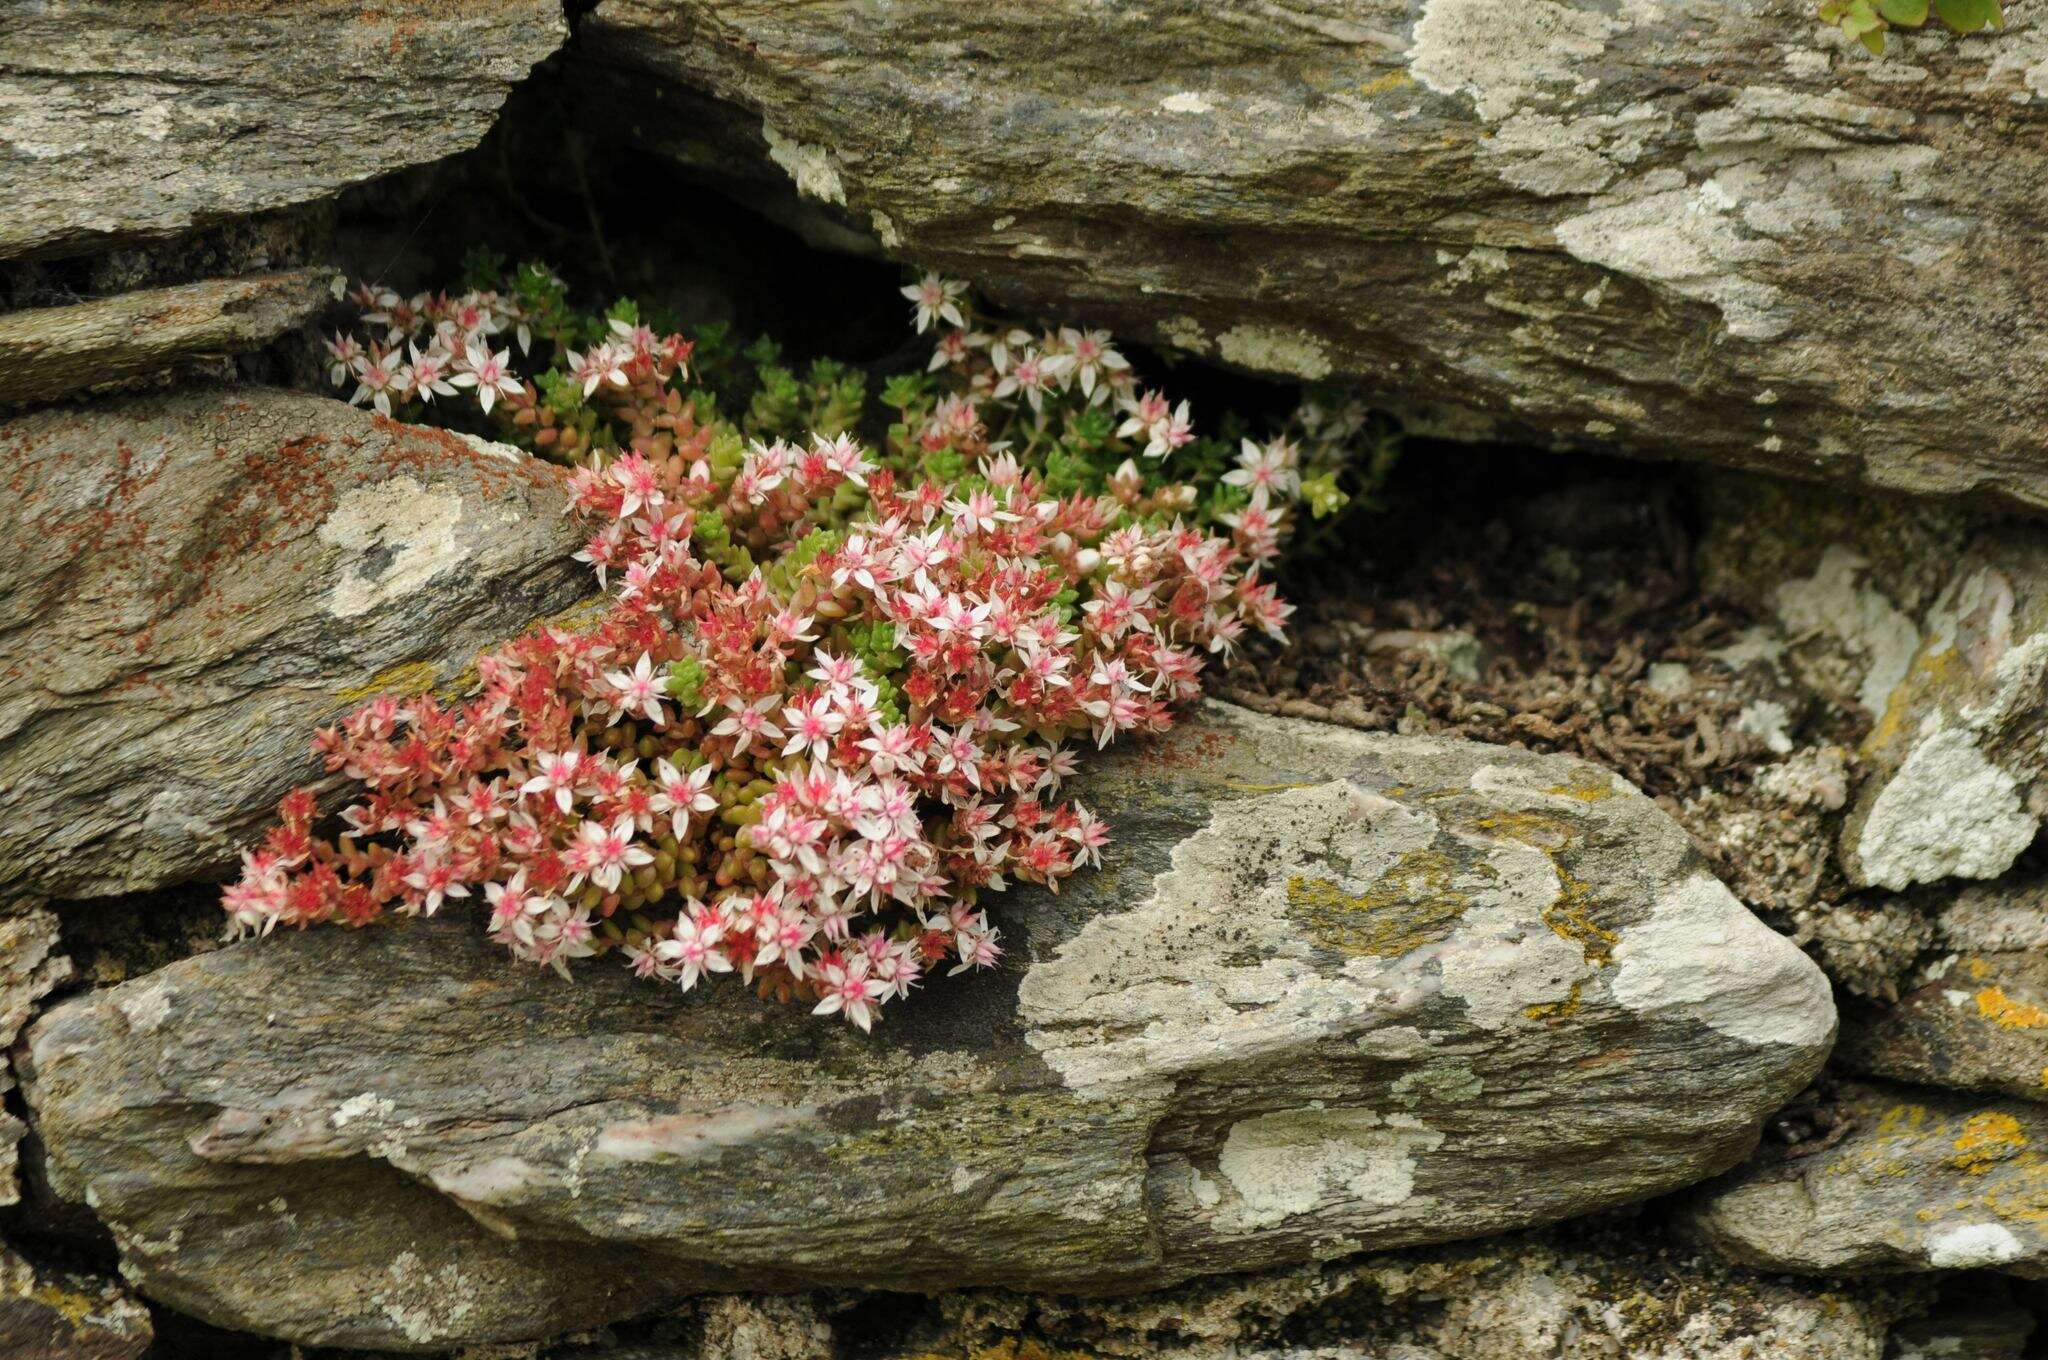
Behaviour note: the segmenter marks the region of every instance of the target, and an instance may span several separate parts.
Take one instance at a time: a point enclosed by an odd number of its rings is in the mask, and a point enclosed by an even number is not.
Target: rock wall
[[[2048,499],[2040,295],[2042,43],[2025,0],[1999,33],[1900,37],[1882,62],[1849,49],[1790,0],[1691,9],[1486,0],[886,6],[635,0],[356,4],[182,5],[51,0],[0,26],[0,643],[0,1286],[0,1351],[50,1357],[295,1353],[300,1346],[571,1357],[1144,1356],[1342,1360],[2020,1360],[2048,1279],[2048,916],[2035,844],[2048,804],[2040,528],[1961,507],[1961,496],[2031,512]],[[1604,536],[1673,535],[1681,573],[1754,621],[1732,645],[1619,658],[1566,701],[1514,714],[1500,740],[1576,747],[1592,760],[1417,733],[1495,705],[1483,681],[1517,641],[1457,618],[1365,630],[1364,651],[1404,655],[1417,692],[1394,723],[1295,697],[1284,720],[1213,703],[1180,735],[1095,762],[1080,792],[1113,815],[1113,861],[1060,894],[1014,893],[1004,970],[943,986],[869,1040],[729,991],[685,998],[594,967],[568,985],[512,972],[459,921],[216,947],[211,905],[163,890],[220,874],[308,762],[306,732],[373,692],[457,691],[477,650],[582,600],[561,476],[506,450],[390,422],[297,390],[357,196],[477,145],[519,85],[561,81],[585,133],[666,156],[821,244],[958,272],[1023,311],[1082,320],[1235,369],[1346,385],[1430,431],[1732,466],[1917,494],[1891,500],[1710,475],[1676,492],[1704,523],[1566,498],[1516,522],[1594,600]],[[1679,759],[1736,776],[1653,800],[1614,772],[1650,749],[1617,718],[1624,684],[1697,715]]]
[[[1546,0],[1384,0],[1106,5],[1087,0],[967,9],[943,0],[907,0],[879,20],[867,4],[733,5],[707,0],[604,0],[581,25],[585,53],[683,90],[687,103],[623,100],[620,125],[689,159],[750,163],[901,257],[971,279],[1026,309],[1086,315],[1128,334],[1252,371],[1343,382],[1425,429],[1725,465],[1926,493],[1977,493],[2037,507],[2048,501],[2041,283],[2043,109],[2048,53],[2031,0],[2011,6],[2001,32],[1896,36],[1880,61],[1818,23],[1804,0],[1608,8]]]

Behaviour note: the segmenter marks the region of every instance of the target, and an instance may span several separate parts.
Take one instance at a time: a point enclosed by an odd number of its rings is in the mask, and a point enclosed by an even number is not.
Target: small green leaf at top
[[[1878,0],[1878,11],[1887,22],[1900,27],[1918,28],[1926,22],[1929,9],[1929,0]]]
[[[1987,27],[2002,27],[2002,13],[1998,0],[1934,0],[1934,11],[1944,24],[1961,33],[1971,33]]]

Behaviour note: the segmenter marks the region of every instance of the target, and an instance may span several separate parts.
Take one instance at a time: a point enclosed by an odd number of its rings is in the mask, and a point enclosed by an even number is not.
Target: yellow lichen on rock
[[[1953,1164],[1966,1175],[1981,1175],[1992,1166],[2009,1158],[2028,1145],[2028,1140],[2016,1118],[2009,1114],[1986,1110],[1965,1121],[1963,1129],[1954,1142],[1955,1150]]]
[[[1979,990],[1975,996],[1976,1006],[1981,1017],[2005,1029],[2033,1029],[2048,1028],[2048,1010],[2038,1005],[2010,997],[2002,988],[1995,985]]]

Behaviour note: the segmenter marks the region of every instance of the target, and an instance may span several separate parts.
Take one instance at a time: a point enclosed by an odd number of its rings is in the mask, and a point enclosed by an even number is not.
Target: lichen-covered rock
[[[1869,770],[1843,831],[1843,863],[1856,881],[1895,889],[1948,877],[1989,878],[2002,874],[2040,829],[2040,784],[2048,769],[2048,728],[2041,709],[2048,689],[2048,542],[2028,526],[1981,533],[1952,567],[1948,583],[1922,619],[1919,645],[1882,709],[1861,753]]]
[[[2031,525],[1986,525],[1972,517],[1869,498],[1828,503],[1817,493],[1765,485],[1718,492],[1703,556],[1710,590],[1746,600],[1777,617],[1752,645],[1817,695],[1867,713],[1872,724],[1857,753],[1858,781],[1839,832],[1839,862],[1853,884],[1898,890],[1951,878],[1987,879],[2003,874],[2039,832],[2048,762],[2041,696],[2048,690],[2048,541]]]
[[[324,1344],[423,1348],[522,1337],[642,1311],[694,1289],[838,1284],[921,1290],[975,1284],[1101,1293],[1548,1221],[1678,1188],[1734,1163],[1753,1145],[1761,1119],[1814,1074],[1833,1036],[1833,1003],[1816,967],[1707,875],[1684,833],[1640,793],[1585,762],[1467,743],[1367,735],[1210,705],[1168,738],[1115,749],[1089,765],[1074,792],[1110,815],[1116,838],[1102,871],[1076,877],[1060,895],[1020,891],[998,909],[1010,953],[1002,970],[934,985],[869,1037],[720,985],[685,996],[597,962],[571,983],[511,968],[470,924],[448,921],[352,934],[331,929],[233,946],[59,1006],[32,1029],[23,1081],[59,1193],[89,1201],[120,1241],[126,1274],[149,1296],[225,1325]]]
[[[138,890],[222,870],[260,830],[283,791],[320,773],[308,745],[312,731],[378,691],[419,691],[454,679],[481,649],[575,603],[588,589],[560,470],[501,448],[495,455],[448,434],[395,424],[324,398],[247,387],[40,412],[0,423],[0,460],[10,481],[0,504],[0,888],[21,896],[80,897]]]
[[[0,30],[0,250],[0,258],[81,252],[319,199],[354,183],[465,150],[482,138],[512,85],[563,42],[567,29],[560,0],[388,0],[370,7],[347,0],[292,0],[263,4],[191,4],[173,0],[48,0],[11,7]]]
[[[34,1266],[0,1243],[0,1354],[15,1360],[136,1360],[150,1348],[154,1331],[147,1309],[114,1281]]]
[[[2026,1101],[1987,1102],[1874,1085],[1842,1088],[1839,1113],[1854,1121],[1852,1130],[1840,1143],[1800,1158],[1771,1150],[1701,1191],[1684,1212],[1688,1226],[1736,1261],[1759,1268],[1834,1275],[1987,1268],[2036,1279],[2048,1275],[2048,1112]]]
[[[73,974],[71,963],[59,950],[60,943],[57,920],[48,910],[34,906],[19,906],[0,909],[0,1097],[4,1097],[16,1087],[8,1051],[42,999]],[[15,1204],[21,1197],[17,1177],[18,1145],[25,1131],[21,1121],[0,1104],[0,1206]]]
[[[1948,1089],[1997,1093],[2048,1102],[2048,951],[1944,954],[1918,972],[1913,988],[1893,1006],[1857,1008],[1845,1025],[1840,1057],[1849,1070]]]
[[[581,22],[582,47],[599,57],[711,98],[632,105],[621,126],[656,124],[649,142],[717,140],[813,203],[831,206],[893,254],[985,282],[1004,301],[1095,321],[1247,369],[1360,384],[1376,403],[1443,430],[1693,458],[1933,493],[1974,490],[2048,504],[2048,345],[2021,261],[2041,246],[2039,163],[2048,44],[2029,0],[1996,33],[1903,35],[1879,62],[1816,21],[1807,1],[1616,8],[1563,0],[1309,0],[1283,5],[1038,0],[1026,6],[895,0],[882,23],[867,0],[735,5],[714,0],[606,0]]]
[[[1578,1224],[1552,1232],[1423,1251],[1377,1254],[1308,1269],[1229,1277],[1133,1299],[1038,1298],[982,1293],[946,1295],[888,1360],[1030,1360],[1079,1355],[1120,1360],[1883,1360],[1889,1340],[1916,1324],[1915,1336],[1959,1335],[1964,1329],[1924,1319],[1931,1291],[1916,1281],[1842,1283],[1765,1278],[1671,1243],[1649,1222]]]
[[[162,371],[181,361],[249,352],[306,323],[324,303],[331,274],[315,269],[235,279],[216,279],[63,306],[0,313],[0,406],[42,401],[101,384],[112,383]]]

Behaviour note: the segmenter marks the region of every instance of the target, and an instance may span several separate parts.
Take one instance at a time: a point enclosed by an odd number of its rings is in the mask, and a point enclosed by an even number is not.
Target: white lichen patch
[[[344,1128],[354,1122],[365,1119],[379,1123],[389,1121],[396,1111],[395,1103],[387,1097],[371,1092],[363,1092],[344,1101],[331,1113],[330,1122],[335,1129]]]
[[[1945,1228],[1930,1235],[1925,1244],[1929,1265],[1949,1269],[1974,1269],[1998,1266],[2015,1260],[2026,1254],[2024,1244],[2008,1227],[1994,1223],[1975,1223]]]
[[[1612,952],[1617,968],[1609,985],[1614,1001],[1637,1013],[1675,1013],[1751,1045],[1778,1044],[1806,1048],[1827,1044],[1835,1028],[1835,1012],[1830,985],[1821,970],[1798,948],[1759,921],[1716,878],[1701,872],[1664,891],[1645,920],[1627,928]]]
[[[2024,809],[2015,778],[1989,760],[1968,733],[1929,714],[1911,751],[1873,800],[1854,831],[1854,877],[1861,883],[1897,890],[1950,877],[1989,878],[2003,873],[2033,840],[2039,822]]]
[[[337,618],[353,618],[412,595],[432,579],[464,560],[471,550],[457,531],[464,512],[460,495],[442,486],[423,487],[411,477],[401,476],[374,485],[358,487],[343,494],[316,532],[319,541],[353,555],[343,560],[328,598],[328,610]]]
[[[417,1253],[408,1249],[395,1257],[371,1294],[371,1301],[410,1341],[425,1344],[459,1335],[461,1325],[475,1310],[476,1289],[453,1262],[431,1270]]]
[[[1646,182],[1636,184],[1634,193],[1606,195],[1587,211],[1563,220],[1556,228],[1557,241],[1576,259],[1662,286],[1680,295],[1717,306],[1731,335],[1763,341],[1780,335],[1791,325],[1780,288],[1743,272],[1750,266],[1777,260],[1780,246],[1747,236],[1729,210],[1736,205],[1721,186],[1711,180],[1697,186],[1676,186],[1654,192],[1640,193]]]
[[[1745,706],[1737,715],[1732,725],[1735,730],[1758,737],[1771,752],[1782,755],[1791,753],[1794,745],[1788,730],[1791,716],[1783,703],[1768,699],[1758,699]]]
[[[1166,112],[1197,115],[1211,113],[1214,107],[1209,100],[1199,93],[1185,90],[1166,97],[1160,100],[1159,107]]]
[[[787,138],[765,122],[762,128],[770,159],[791,177],[800,195],[843,206],[846,202],[844,186],[830,150]]]
[[[1333,371],[1327,348],[1322,340],[1306,332],[1245,323],[1220,333],[1216,341],[1218,352],[1225,361],[1260,371],[1279,373],[1314,381],[1327,377]]]
[[[1624,27],[1593,8],[1575,8],[1548,0],[1426,0],[1410,52],[1409,72],[1420,84],[1439,94],[1469,94],[1480,117],[1495,123],[1532,99],[1568,91],[1583,78],[1583,65],[1602,55],[1608,38]]]
[[[1367,1109],[1306,1107],[1257,1116],[1233,1124],[1218,1155],[1218,1171],[1236,1193],[1236,1200],[1218,1210],[1223,1226],[1248,1231],[1269,1227],[1312,1212],[1383,1209],[1403,1204],[1413,1197],[1417,1156],[1440,1148],[1445,1135],[1420,1120],[1401,1114],[1382,1115]]]
[[[1867,582],[1868,560],[1844,545],[1828,545],[1813,575],[1784,582],[1773,593],[1772,604],[1788,633],[1795,636],[1817,633],[1834,638],[1865,667],[1857,701],[1870,713],[1883,715],[1897,686],[1906,676],[1921,645],[1920,628],[1882,592]]]
[[[1671,120],[1646,103],[1638,103],[1613,114],[1583,114],[1569,117],[1520,109],[1501,124],[1494,136],[1479,144],[1480,157],[1510,186],[1543,196],[1590,195],[1605,190],[1641,158],[1654,139],[1670,129]]]
[[[1188,316],[1180,315],[1171,317],[1160,323],[1160,333],[1168,343],[1178,348],[1197,354],[1208,353],[1210,342],[1203,324],[1198,319]]]

